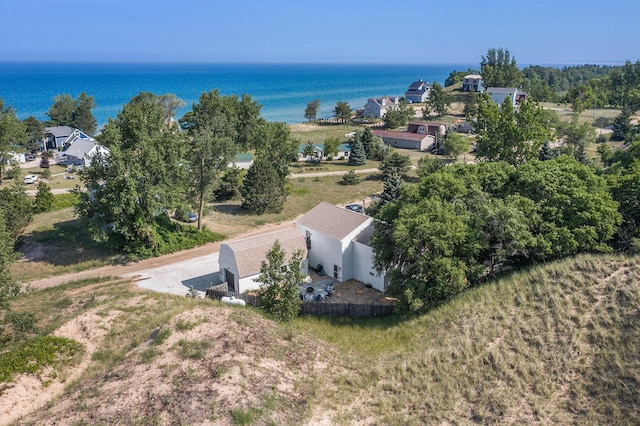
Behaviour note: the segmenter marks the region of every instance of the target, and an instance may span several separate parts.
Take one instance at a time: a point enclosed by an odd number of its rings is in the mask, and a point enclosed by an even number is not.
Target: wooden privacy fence
[[[331,303],[321,302],[305,301],[301,303],[299,315],[332,316],[359,318],[377,317],[390,315],[394,313],[394,305],[354,303],[349,302],[343,303]],[[223,297],[233,297],[244,300],[248,305],[255,306],[260,306],[260,297],[241,293],[230,292],[211,288],[206,291],[206,297],[219,300]]]

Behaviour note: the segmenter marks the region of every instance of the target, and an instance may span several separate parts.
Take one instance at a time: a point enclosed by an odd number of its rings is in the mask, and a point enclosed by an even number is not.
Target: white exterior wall
[[[353,278],[365,284],[369,284],[378,291],[384,292],[386,287],[385,282],[386,281],[384,272],[379,275],[373,265],[373,248],[355,241],[353,242],[353,266],[354,264]]]
[[[226,276],[225,269],[228,269],[234,276],[234,282],[233,284],[236,291],[238,291],[239,285],[239,274],[237,265],[235,257],[233,252],[230,247],[226,244],[221,244],[218,261],[219,265],[220,277],[223,282],[226,282]]]
[[[256,290],[260,288],[260,283],[257,281],[259,274],[254,275],[242,278],[239,280],[239,284],[237,292],[242,293],[247,293],[245,292]]]
[[[300,225],[296,225],[306,237],[306,231],[311,232],[311,247],[308,251],[308,264],[314,267],[319,264],[323,265],[326,274],[333,277],[333,266],[338,264],[339,270],[338,280],[342,281],[342,246],[340,242],[323,234],[309,229]]]

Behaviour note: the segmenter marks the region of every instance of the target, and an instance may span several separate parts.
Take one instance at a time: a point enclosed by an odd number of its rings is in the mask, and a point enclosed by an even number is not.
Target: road
[[[202,294],[211,283],[217,281],[219,268],[218,257],[220,246],[224,241],[209,244],[192,249],[127,264],[107,266],[79,272],[51,277],[31,282],[27,286],[34,289],[41,289],[59,285],[71,281],[94,277],[103,277],[114,276],[134,279],[139,287],[172,294],[185,295],[191,286]],[[234,237],[235,239],[288,228],[292,226],[297,218],[277,224],[268,224]]]

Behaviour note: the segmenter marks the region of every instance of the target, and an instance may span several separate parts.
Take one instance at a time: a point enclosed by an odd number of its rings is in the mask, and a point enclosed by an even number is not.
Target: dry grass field
[[[20,375],[0,385],[0,424],[247,424],[406,425],[431,424],[639,424],[640,366],[636,348],[640,337],[640,259],[609,256],[583,256],[513,274],[479,287],[421,315],[367,320],[299,318],[291,325],[276,324],[252,308],[230,308],[210,300],[192,299],[140,291],[126,281],[109,279],[89,280],[29,293],[12,302],[14,312],[35,311],[37,331],[33,334],[67,337],[80,342],[85,350],[70,363],[56,364],[37,374]],[[0,356],[0,371],[5,367],[2,357],[21,345],[11,341]]]

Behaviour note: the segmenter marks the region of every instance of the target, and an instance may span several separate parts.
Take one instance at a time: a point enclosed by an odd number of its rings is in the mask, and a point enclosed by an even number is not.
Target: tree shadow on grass
[[[233,204],[221,203],[219,204],[214,204],[211,206],[211,210],[217,212],[228,215],[239,216],[251,216],[255,214],[249,210],[242,208],[240,204]]]
[[[22,259],[33,262],[46,262],[56,266],[66,266],[93,261],[108,264],[126,263],[127,257],[123,254],[114,254],[103,244],[93,241],[87,232],[80,225],[79,220],[75,219],[54,224],[52,229],[36,230],[23,237],[18,249],[23,254]]]

